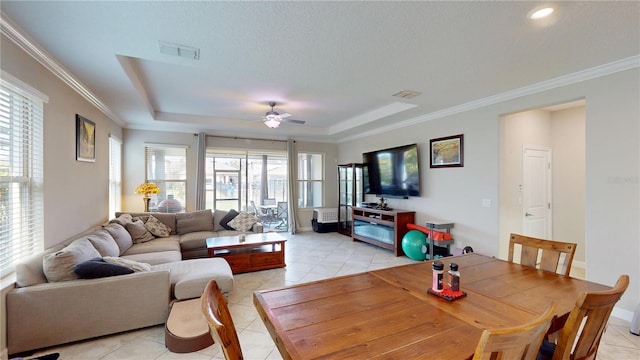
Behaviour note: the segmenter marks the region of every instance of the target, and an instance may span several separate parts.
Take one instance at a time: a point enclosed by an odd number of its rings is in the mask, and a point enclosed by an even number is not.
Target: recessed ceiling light
[[[546,7],[534,11],[530,14],[529,18],[533,20],[541,19],[546,17],[553,13],[554,9],[551,7]]]

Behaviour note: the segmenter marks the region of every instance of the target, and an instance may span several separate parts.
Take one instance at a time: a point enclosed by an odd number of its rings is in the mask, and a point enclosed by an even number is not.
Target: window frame
[[[116,212],[121,211],[122,185],[122,140],[111,134],[109,136],[109,212],[108,216],[110,217],[114,216]]]
[[[180,199],[175,199],[181,202],[181,208],[169,208],[162,212],[176,213],[186,211],[187,191],[187,183],[188,179],[187,172],[187,145],[171,144],[156,144],[146,143],[144,148],[145,164],[145,182],[150,182],[155,184],[160,188],[161,194],[150,194],[151,202],[157,206],[162,202],[158,200],[158,196],[162,194],[167,185],[175,183],[182,184],[182,188],[184,189],[184,197]],[[180,169],[183,174],[183,179],[175,178],[158,179],[151,176],[150,172],[151,168],[150,163],[152,161],[150,150],[157,150],[174,151],[177,149],[185,152],[179,156],[184,156],[184,168]],[[153,210],[149,211],[161,211],[160,207]],[[158,165],[153,164],[154,167]],[[165,177],[167,175],[165,171]]]
[[[0,192],[6,192],[0,199],[0,272],[3,279],[14,275],[16,264],[36,252],[43,250],[44,246],[44,104],[48,102],[49,97],[2,70],[0,80]]]
[[[325,202],[325,196],[324,198],[326,179],[326,172],[325,165],[326,157],[325,153],[321,152],[307,151],[297,151],[296,166],[297,164],[296,179],[297,187],[296,189],[298,202],[297,207],[299,209],[311,209],[316,208],[323,207]],[[320,168],[321,174],[320,179],[305,179],[300,178],[300,169],[303,167],[301,163],[301,155],[319,155],[321,164],[320,163]],[[302,194],[300,194],[300,186],[306,183],[320,183],[321,194],[319,194],[320,204],[314,204],[307,206],[307,204],[300,204],[300,198]]]

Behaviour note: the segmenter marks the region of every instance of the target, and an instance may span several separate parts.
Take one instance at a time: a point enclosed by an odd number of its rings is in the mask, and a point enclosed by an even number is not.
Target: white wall
[[[499,207],[499,222],[500,226],[499,239],[499,251],[498,256],[503,259],[507,259],[510,233],[523,233],[522,203],[523,199],[520,187],[523,183],[523,146],[530,146],[551,149],[553,154],[551,135],[551,117],[549,111],[539,110],[531,110],[500,117],[500,152],[499,161],[500,175],[499,186],[500,190]]]
[[[145,181],[145,144],[159,144],[182,145],[187,146],[186,157],[187,173],[186,196],[186,201],[185,208],[189,211],[195,210],[195,181],[197,150],[197,137],[192,133],[184,133],[123,129],[123,169],[122,200],[121,204],[122,210],[131,212],[144,211],[144,205],[141,194],[134,194],[134,189],[139,185]]]
[[[640,234],[639,230],[640,208],[639,174],[640,168],[640,105],[640,76],[638,68],[616,73],[482,107],[399,129],[387,129],[382,133],[359,139],[352,139],[339,144],[339,163],[359,162],[363,152],[415,142],[420,143],[422,196],[408,200],[390,199],[390,207],[417,211],[416,222],[422,224],[428,214],[455,222],[453,232],[457,247],[471,245],[477,252],[490,255],[498,255],[500,238],[498,205],[499,186],[499,118],[504,115],[585,98],[586,102],[585,187],[585,254],[587,279],[612,286],[620,274],[630,274],[631,284],[617,307],[632,312],[640,301]],[[430,169],[428,159],[428,139],[464,133],[464,168]],[[482,199],[491,200],[492,207],[482,208]]]
[[[586,120],[585,106],[580,106],[563,110],[551,112],[551,125],[553,176],[553,200],[552,204],[553,214],[553,238],[558,241],[573,242],[577,244],[574,262],[584,262],[586,253],[585,234],[585,133]]]
[[[553,111],[539,109],[510,114],[500,118],[500,236],[499,257],[505,259],[507,256],[510,233],[523,233],[522,208],[522,193],[518,188],[522,182],[522,150],[524,145],[541,147],[550,149],[552,158],[552,237],[554,240],[578,243],[573,266],[584,267],[585,254],[584,217],[585,177],[585,107],[580,105],[565,110]]]

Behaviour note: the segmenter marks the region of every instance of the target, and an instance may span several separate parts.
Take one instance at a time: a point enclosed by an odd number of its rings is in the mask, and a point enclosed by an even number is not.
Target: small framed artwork
[[[430,140],[430,168],[451,167],[463,167],[463,157],[464,153],[463,138],[463,134],[433,139]]]
[[[76,160],[86,162],[95,162],[95,136],[96,130],[95,123],[77,114],[76,115]]]

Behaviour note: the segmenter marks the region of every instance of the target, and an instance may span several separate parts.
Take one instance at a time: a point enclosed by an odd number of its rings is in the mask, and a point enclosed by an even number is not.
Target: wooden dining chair
[[[523,325],[514,327],[490,330],[484,330],[474,353],[473,360],[506,359],[532,360],[536,358],[539,349],[545,335],[555,314],[556,306],[552,301],[543,314],[532,321]]]
[[[596,359],[596,355],[600,341],[613,308],[628,287],[629,275],[621,275],[612,290],[588,292],[581,293],[563,328],[560,332],[558,343],[554,351],[551,345],[552,360],[591,360]],[[540,359],[551,359],[550,354],[541,354]]]
[[[210,280],[205,289],[201,299],[201,305],[202,311],[208,323],[211,334],[215,342],[221,346],[226,360],[242,360],[243,357],[237,333],[232,320],[226,301],[215,280]]]
[[[561,242],[536,238],[512,233],[510,237],[508,259],[509,262],[513,262],[515,246],[517,244],[521,244],[520,260],[520,264],[541,269],[546,271],[555,272],[561,275],[569,275],[577,244],[573,243]],[[562,254],[565,255],[563,263],[558,270]],[[538,259],[540,250],[542,253],[538,264]]]

